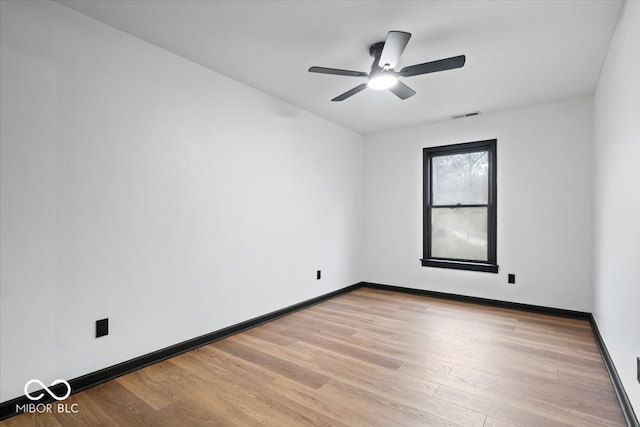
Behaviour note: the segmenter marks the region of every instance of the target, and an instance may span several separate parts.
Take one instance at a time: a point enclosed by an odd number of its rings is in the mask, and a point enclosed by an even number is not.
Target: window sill
[[[459,261],[446,260],[432,259],[421,259],[421,263],[423,267],[433,267],[455,269],[463,270],[487,272],[494,273],[498,273],[499,268],[498,265],[493,264],[473,262]]]

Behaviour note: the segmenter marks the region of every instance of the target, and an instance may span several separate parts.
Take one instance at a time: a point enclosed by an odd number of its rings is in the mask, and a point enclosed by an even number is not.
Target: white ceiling
[[[456,115],[477,111],[485,113],[592,94],[623,3],[617,0],[523,1],[153,1],[60,0],[63,4],[181,56],[362,134],[444,120]],[[367,50],[371,44],[384,40],[389,30],[409,31],[413,35],[396,69],[419,63],[464,54],[468,60],[462,69],[406,78],[404,82],[419,93],[403,102],[388,91],[366,90],[342,102],[330,102],[331,98],[365,81],[360,78],[307,73],[312,65],[369,72],[372,60]]]

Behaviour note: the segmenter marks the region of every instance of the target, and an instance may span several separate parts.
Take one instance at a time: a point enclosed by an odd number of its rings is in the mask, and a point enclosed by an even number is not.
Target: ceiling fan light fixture
[[[397,77],[392,74],[387,74],[379,73],[381,74],[374,75],[369,79],[368,86],[372,89],[377,90],[381,90],[388,89],[394,86],[398,81]]]

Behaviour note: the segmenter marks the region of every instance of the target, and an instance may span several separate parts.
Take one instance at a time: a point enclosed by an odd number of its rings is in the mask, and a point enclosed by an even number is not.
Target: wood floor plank
[[[405,361],[410,363],[416,360],[408,354],[419,354],[418,360],[437,361],[472,367],[485,371],[497,374],[502,373],[502,365],[507,355],[499,353],[487,352],[480,350],[474,352],[472,347],[467,347],[460,345],[453,345],[437,343],[428,340],[416,343],[416,338],[408,339],[405,337],[394,336],[393,338],[371,338],[369,342],[369,347],[380,349],[379,351],[383,351],[390,348],[392,352],[407,354]]]
[[[343,383],[363,393],[370,393],[396,405],[407,405],[413,408],[462,425],[481,425],[484,420],[484,416],[457,406],[431,398],[438,385],[424,380],[417,381],[415,377],[379,368],[377,372],[372,372],[370,367],[363,369],[346,358],[339,359],[339,355],[332,354],[305,343],[298,343],[298,348],[305,349],[311,353],[316,355],[321,365],[328,369],[333,378],[340,378]],[[447,367],[444,372],[449,372]]]
[[[286,361],[281,357],[274,356],[233,340],[233,336],[229,339],[219,342],[216,348],[255,364],[266,367],[270,370],[300,383],[316,389],[327,383],[330,378],[320,373],[314,372],[294,363]]]
[[[350,427],[355,426],[360,426],[367,427],[378,426],[383,427],[381,420],[372,413],[368,411],[363,411],[350,404],[349,400],[342,399],[338,396],[331,396],[327,397],[301,385],[285,378],[278,378],[274,384],[273,387],[287,394],[288,397],[308,408],[312,408],[318,412],[322,413],[331,418],[340,421],[337,425],[343,424]]]
[[[400,368],[405,362],[391,357],[384,356],[368,350],[366,347],[360,347],[343,343],[335,339],[326,338],[315,334],[309,335],[303,330],[291,328],[288,333],[302,341],[337,353],[342,354],[361,361],[393,370]]]
[[[515,425],[490,417],[487,417],[487,418],[483,427],[515,427]]]
[[[3,427],[22,427],[26,426],[33,427],[65,427],[56,418],[54,414],[49,414],[45,413],[41,414],[35,413],[24,413],[20,415],[0,422]]]
[[[415,426],[434,425],[446,427],[457,427],[460,425],[403,404],[398,404],[376,394],[368,392],[359,388],[350,386],[340,381],[333,380],[323,386],[320,391],[325,398],[333,400],[339,399],[352,407],[356,408],[358,412],[368,412],[374,416],[376,420],[376,425],[391,426]]]
[[[529,427],[537,427],[541,426],[552,427],[557,427],[570,425],[547,418],[511,405],[502,401],[486,398],[450,387],[442,385],[435,394],[436,397],[457,405],[475,410],[497,419],[504,420],[518,426]]]
[[[375,393],[381,390],[403,400],[409,401],[415,399],[421,400],[433,395],[439,384],[423,380],[417,380],[413,377],[400,374],[396,371],[390,371],[383,368],[372,366],[362,366],[337,353],[327,352],[305,343],[300,343],[298,348],[315,355],[313,360],[330,374],[332,378],[337,378],[346,383]]]
[[[530,379],[550,381],[554,381],[558,379],[557,369],[552,367],[521,363],[517,366],[512,366],[508,365],[504,366],[500,374],[502,377],[527,381]]]
[[[293,338],[277,332],[266,327],[268,324],[266,325],[262,325],[244,332],[244,334],[257,338],[270,343],[282,346],[286,346],[297,342],[297,339]]]
[[[71,396],[66,402],[79,404],[78,414],[23,414],[0,422],[0,426],[177,426],[369,426],[466,426],[477,427],[548,426],[625,426],[624,420],[588,321],[368,288],[361,288],[200,348],[190,351]]]
[[[85,393],[78,393],[67,399],[63,402],[69,410],[65,412],[56,413],[56,418],[64,427],[91,427],[93,426],[116,427],[119,425],[111,419],[106,412]],[[76,403],[77,407],[72,406]]]
[[[162,384],[157,381],[158,376],[153,374],[163,365],[154,365],[146,369],[136,371],[128,375],[121,377],[115,380],[132,393],[138,396],[154,409],[159,410],[173,403],[177,398],[171,394],[171,388],[168,389]]]
[[[233,382],[234,377],[221,367],[198,363],[199,359],[189,354],[188,358],[182,355],[164,362],[161,374],[165,379],[168,388],[173,386],[180,395],[179,402],[173,405],[185,408],[192,414],[202,417],[201,422],[206,424],[221,425],[253,425],[264,424],[276,425],[276,421],[282,422],[280,414],[272,410],[270,406],[260,399],[256,399],[249,393],[243,393],[241,381]],[[171,412],[166,407],[162,411],[167,417]],[[163,425],[179,425],[166,423]]]
[[[158,412],[148,405],[138,396],[130,392],[116,381],[111,381],[95,387],[87,391],[88,397],[97,405],[98,405],[107,416],[109,421],[119,425],[160,425],[164,420],[158,413]],[[123,406],[122,402],[126,402]]]
[[[486,389],[497,393],[521,398],[532,403],[536,402],[542,405],[560,405],[577,413],[595,411],[600,419],[615,419],[619,412],[618,408],[611,407],[606,400],[609,396],[606,390],[594,389],[581,389],[579,394],[575,393],[573,386],[569,386],[565,383],[529,378],[525,381],[501,377],[461,366],[455,366],[451,371],[450,376],[466,382],[477,384]]]
[[[245,402],[250,406],[250,411],[260,417],[260,424],[287,425],[312,425],[327,426],[340,425],[339,421],[328,417],[323,414],[292,401],[287,395],[280,390],[270,387],[273,381],[256,383],[254,377],[244,374],[244,368],[248,367],[251,363],[238,358],[240,363],[235,363],[219,365],[210,359],[211,352],[198,354],[198,360],[186,357],[170,361],[188,371],[192,374],[209,383],[218,384],[220,389],[225,391],[224,399],[232,403],[236,401]],[[216,358],[217,361],[228,361],[236,356],[230,355],[226,358]],[[238,366],[243,372],[237,370]]]

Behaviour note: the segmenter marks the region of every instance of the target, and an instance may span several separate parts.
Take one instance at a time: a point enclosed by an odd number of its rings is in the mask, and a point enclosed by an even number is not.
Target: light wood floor
[[[78,414],[37,415],[24,413],[0,424],[8,426],[41,425],[62,426],[118,425],[123,426],[250,425],[391,426],[625,426],[624,420],[588,322],[363,288],[71,396],[65,403],[78,403]]]

